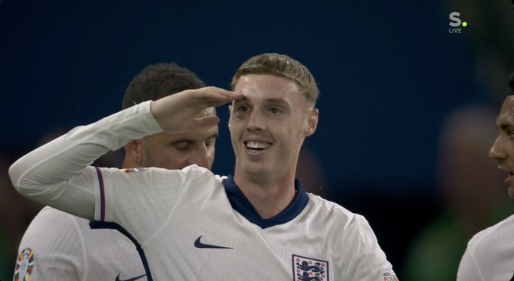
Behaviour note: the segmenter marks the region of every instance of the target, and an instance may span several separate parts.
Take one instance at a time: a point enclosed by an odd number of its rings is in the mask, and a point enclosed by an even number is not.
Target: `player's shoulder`
[[[344,207],[332,201],[326,199],[314,194],[308,193],[309,197],[309,204],[311,204],[313,208],[315,208],[320,215],[333,216],[337,216],[338,218],[343,217],[353,218],[356,214],[352,212]]]
[[[29,248],[36,250],[43,250],[58,247],[59,245],[63,245],[69,241],[76,241],[79,233],[88,228],[88,221],[82,218],[76,217],[56,209],[49,207],[45,207],[34,218],[25,232],[20,243],[20,249]]]
[[[210,170],[193,164],[183,169],[183,172],[187,173],[186,180],[183,186],[185,186],[187,190],[195,196],[210,194],[213,192],[219,192],[224,189],[222,181],[228,177],[215,174]],[[204,188],[208,186],[211,188]]]
[[[199,166],[195,164],[192,164],[179,171],[184,174],[189,180],[197,182],[200,182],[200,184],[210,181],[219,182],[221,182],[227,177],[214,174],[212,171],[206,168]]]
[[[331,222],[338,226],[346,229],[346,228],[354,226],[359,226],[362,224],[367,224],[367,220],[361,215],[357,214],[334,202],[323,198],[317,195],[309,193],[309,201],[308,205],[309,209],[309,213],[314,216],[321,218],[327,222]]]
[[[316,195],[309,194],[310,199],[305,212],[305,217],[301,220],[307,222],[305,231],[315,231],[319,233],[321,231],[325,241],[328,241],[334,252],[346,252],[353,251],[360,246],[361,255],[367,251],[379,253],[380,251],[377,245],[375,235],[368,222],[364,216],[357,214],[334,202],[322,198]]]
[[[512,275],[512,267],[514,248],[511,237],[514,230],[514,216],[510,216],[496,224],[477,233],[469,242],[465,253],[462,259],[459,269],[459,276],[458,280],[468,280],[470,275],[476,275],[479,271],[481,275],[485,276],[484,280],[493,280],[495,275],[497,280],[508,280]]]
[[[128,175],[119,180],[127,183],[128,181],[145,185],[150,182],[155,186],[164,186],[168,188],[171,181],[175,186],[179,186],[186,190],[196,190],[199,188],[203,190],[205,185],[214,186],[222,186],[221,183],[226,177],[213,174],[212,170],[193,164],[181,169],[169,170],[169,169],[154,167],[138,169],[136,172],[134,169],[126,169],[125,171],[119,170],[117,173],[121,172]]]
[[[474,235],[472,239],[468,243],[469,246],[474,248],[481,247],[488,248],[491,244],[495,244],[500,240],[508,239],[514,232],[514,215],[512,215],[507,218],[481,231]]]
[[[67,213],[57,209],[47,206],[46,206],[35,216],[31,224],[40,224],[44,226],[47,225],[59,225],[74,224],[78,222],[88,222],[86,219],[80,218]]]
[[[73,236],[80,232],[89,229],[89,221],[83,218],[78,217],[48,206],[42,209],[34,218],[27,229],[23,238],[34,237],[36,238],[44,236],[41,234],[50,235],[47,237],[58,236]]]
[[[131,168],[94,168],[98,173],[105,174],[117,174],[122,177],[130,179],[139,178],[158,177],[162,176],[167,177],[179,177],[202,176],[213,176],[212,172],[208,169],[193,164],[186,167],[182,169],[170,169],[155,167]]]

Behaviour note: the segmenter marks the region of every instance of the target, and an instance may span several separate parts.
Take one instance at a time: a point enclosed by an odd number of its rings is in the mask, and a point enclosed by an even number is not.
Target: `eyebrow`
[[[266,99],[265,102],[268,103],[279,104],[283,104],[285,105],[289,103],[284,100],[285,99],[269,98],[271,99]]]
[[[278,98],[266,98],[265,97],[264,102],[267,103],[284,104],[288,104],[284,99]],[[251,100],[248,97],[244,96],[244,97],[240,99],[235,101],[235,103],[242,102],[248,102]]]

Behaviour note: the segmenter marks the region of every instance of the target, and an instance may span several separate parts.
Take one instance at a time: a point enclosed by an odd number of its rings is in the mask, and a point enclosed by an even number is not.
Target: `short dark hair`
[[[125,109],[139,103],[150,100],[157,100],[166,96],[190,89],[196,89],[205,87],[205,83],[192,72],[185,68],[179,66],[175,63],[161,63],[147,66],[134,77],[128,86],[123,97],[122,109]]]

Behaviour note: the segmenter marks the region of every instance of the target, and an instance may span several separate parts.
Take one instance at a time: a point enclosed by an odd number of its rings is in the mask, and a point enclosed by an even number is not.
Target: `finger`
[[[225,96],[216,95],[212,96],[214,94],[211,93],[203,95],[197,99],[197,102],[191,105],[194,110],[198,112],[199,112],[207,108],[216,107],[218,107],[231,102],[232,99]]]
[[[242,98],[244,95],[240,92],[235,92],[215,87],[207,87],[200,89],[195,93],[197,98],[207,103],[210,103],[211,106],[216,106],[237,99]]]
[[[236,92],[214,87],[216,89],[214,89],[218,94],[227,98],[227,100],[231,100],[230,101],[242,98],[245,95],[240,91]]]
[[[195,118],[192,125],[196,128],[206,128],[214,126],[219,124],[220,120],[217,116],[204,116],[206,117]]]

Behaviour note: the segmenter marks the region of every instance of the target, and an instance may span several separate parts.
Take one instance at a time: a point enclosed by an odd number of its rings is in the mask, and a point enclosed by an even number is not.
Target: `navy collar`
[[[272,218],[266,219],[261,218],[250,202],[235,183],[232,175],[230,175],[225,179],[222,182],[225,188],[226,193],[232,208],[242,215],[252,223],[256,224],[263,229],[273,226],[286,223],[290,221],[300,214],[308,203],[309,199],[308,195],[303,188],[299,180],[295,178],[295,187],[296,193],[292,202],[281,212]]]

